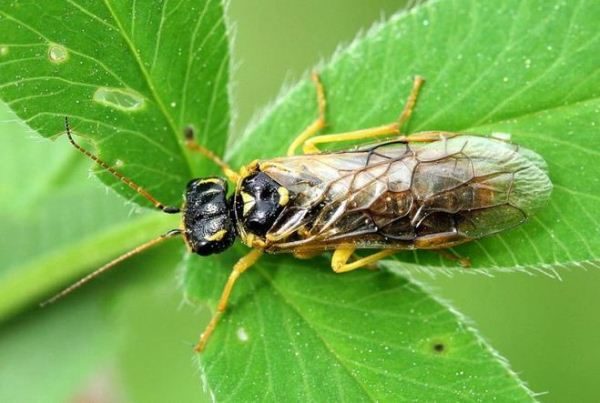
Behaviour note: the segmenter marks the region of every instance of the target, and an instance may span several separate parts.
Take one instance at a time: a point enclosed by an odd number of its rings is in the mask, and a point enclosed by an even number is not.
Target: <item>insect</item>
[[[424,79],[416,77],[399,119],[391,124],[340,134],[317,135],[325,125],[326,97],[318,74],[313,74],[317,97],[318,117],[290,144],[287,157],[253,161],[236,172],[215,154],[195,142],[193,130],[184,130],[187,147],[205,156],[221,167],[224,176],[193,179],[187,185],[182,208],[165,206],[145,190],[75,142],[66,119],[66,133],[72,145],[167,214],[182,213],[181,226],[126,253],[75,283],[48,301],[54,301],[125,259],[174,236],[181,236],[190,251],[203,256],[224,252],[238,238],[252,250],[235,264],[225,285],[215,313],[200,338],[195,350],[202,351],[225,310],[236,280],[265,253],[289,252],[301,258],[332,251],[331,265],[334,272],[343,273],[370,265],[401,250],[424,249],[439,251],[514,227],[522,223],[549,198],[552,187],[545,163],[538,154],[500,139],[449,132],[434,131],[403,135],[400,130],[410,118]],[[341,151],[319,152],[319,144],[386,138],[385,141]],[[376,251],[364,257],[354,256],[357,249],[372,249]],[[228,196],[228,181],[236,185],[232,194]],[[300,145],[305,153],[295,155]]]

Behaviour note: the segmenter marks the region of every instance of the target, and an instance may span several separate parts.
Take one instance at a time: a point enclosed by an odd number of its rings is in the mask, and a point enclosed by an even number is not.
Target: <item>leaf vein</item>
[[[506,105],[512,103],[517,98],[528,91],[535,86],[535,84],[546,78],[546,76],[552,72],[554,68],[560,65],[565,57],[565,52],[567,49],[566,43],[573,27],[573,19],[577,12],[576,10],[571,14],[571,19],[568,25],[569,28],[566,34],[563,38],[560,55],[553,60],[541,73],[537,74],[536,78],[527,85],[522,85],[518,90],[514,92],[497,104],[485,115],[476,122],[475,121],[474,126],[479,126],[492,116],[502,109]],[[582,5],[580,1],[578,5]]]
[[[110,4],[109,0],[103,0],[106,7],[112,16],[118,27],[122,37],[128,46],[148,86],[150,92],[170,127],[175,138],[175,143],[181,148],[181,155],[183,155],[187,162],[186,167],[188,172],[188,176],[191,177],[192,175],[191,163],[189,159],[189,156],[185,151],[178,135],[179,131],[172,118],[168,112],[161,98],[158,94],[154,86],[153,82],[140,57],[130,37],[126,33],[118,17],[115,13]]]
[[[270,283],[272,288],[277,292],[283,302],[307,324],[307,329],[310,329],[316,337],[322,344],[326,351],[330,353],[333,358],[339,363],[341,368],[343,368],[348,375],[350,379],[354,380],[355,382],[370,400],[374,402],[377,401],[370,393],[369,389],[364,384],[361,379],[354,375],[334,349],[318,332],[307,318],[303,315],[301,310],[293,304],[291,300],[279,289],[273,279],[267,275],[265,271],[257,267],[257,271]]]
[[[198,32],[202,24],[204,18],[208,9],[209,1],[204,2],[204,7],[197,19],[196,24],[193,31],[188,51],[188,57],[184,81],[181,93],[182,99],[182,104],[180,110],[180,114],[179,121],[182,125],[185,112],[187,100],[187,94],[190,76],[190,73],[193,62],[192,59],[192,55],[194,51],[195,43]]]
[[[161,16],[159,25],[158,30],[156,34],[156,37],[152,61],[151,63],[150,70],[153,71],[156,64],[162,37],[162,32],[164,23],[166,20],[165,14],[165,10],[170,0],[164,0],[162,4],[161,11]]]
[[[84,7],[77,3],[73,0],[67,0],[69,4],[73,5],[76,8],[84,14],[90,17],[111,29],[116,31],[119,30],[115,26],[104,20],[95,14],[84,8]]]

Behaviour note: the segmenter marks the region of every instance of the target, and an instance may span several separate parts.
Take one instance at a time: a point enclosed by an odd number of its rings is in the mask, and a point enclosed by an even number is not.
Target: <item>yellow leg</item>
[[[409,120],[415,107],[418,97],[421,88],[425,81],[423,77],[419,76],[415,76],[413,82],[413,86],[409,95],[404,105],[403,110],[398,119],[398,125],[400,130]]]
[[[296,138],[290,145],[287,151],[288,156],[294,155],[297,148],[309,138],[315,135],[320,130],[325,127],[326,122],[325,119],[326,99],[324,89],[317,73],[313,72],[311,76],[316,88],[318,111],[318,117],[299,135]]]
[[[331,262],[332,268],[336,273],[342,273],[354,270],[377,262],[380,260],[397,252],[397,250],[391,249],[386,249],[375,253],[363,258],[361,258],[351,263],[347,263],[347,262],[354,252],[356,248],[353,246],[347,245],[349,246],[341,246],[334,251]]]
[[[184,132],[185,135],[186,145],[189,149],[200,153],[220,167],[226,177],[232,182],[237,183],[239,178],[239,174],[232,170],[229,165],[213,152],[199,144],[195,141],[193,128],[187,127]]]
[[[354,140],[364,140],[370,138],[379,137],[385,135],[395,135],[399,134],[399,128],[397,122],[393,124],[355,131],[351,132],[318,136],[311,138],[304,143],[303,150],[306,154],[312,153],[312,154],[321,152],[314,144],[321,143],[340,142]],[[430,132],[422,132],[399,136],[394,138],[394,140],[403,141],[410,143],[421,142],[433,142],[454,137],[460,134],[451,132],[432,131]]]
[[[344,133],[324,135],[313,137],[304,142],[303,151],[306,154],[311,154],[320,153],[319,148],[314,144],[319,144],[348,141],[353,140],[361,140],[388,135],[395,135],[399,134],[398,124],[396,123],[386,125]]]
[[[306,136],[303,146],[304,153],[318,153],[320,152],[316,145],[317,144],[357,140],[361,140],[383,136],[396,135],[400,134],[403,126],[407,123],[411,116],[415,106],[421,88],[424,83],[424,79],[420,76],[416,76],[413,82],[413,86],[404,106],[403,110],[397,121],[391,124],[360,130],[344,133],[324,135],[314,137]],[[300,139],[298,138],[295,143]]]
[[[259,259],[263,252],[259,249],[254,249],[240,259],[234,266],[221,295],[217,309],[206,328],[202,334],[198,343],[195,348],[195,351],[200,352],[204,349],[209,338],[215,329],[218,322],[226,308],[232,290],[235,283],[239,276],[249,268]]]
[[[455,231],[447,231],[449,232],[426,235],[417,238],[414,242],[415,246],[419,249],[426,249],[437,253],[447,259],[458,262],[462,267],[470,267],[470,259],[467,257],[461,257],[450,251],[449,248],[467,241],[471,239]]]
[[[370,270],[377,270],[378,268],[376,262],[364,266],[365,269]],[[351,256],[351,257],[353,261],[356,261],[362,258],[361,256],[355,253]]]
[[[322,254],[322,251],[295,251],[294,253],[293,251],[293,256],[298,259],[310,259],[317,256]]]
[[[451,138],[459,135],[459,133],[452,132],[434,131],[429,131],[427,132],[420,132],[411,134],[407,136],[403,136],[407,142],[411,143],[420,142],[431,142],[443,140]]]
[[[448,249],[441,249],[437,250],[433,249],[435,250],[430,250],[437,253],[441,255],[443,258],[456,262],[465,268],[469,268],[471,266],[471,262],[469,257],[462,257],[456,254]]]

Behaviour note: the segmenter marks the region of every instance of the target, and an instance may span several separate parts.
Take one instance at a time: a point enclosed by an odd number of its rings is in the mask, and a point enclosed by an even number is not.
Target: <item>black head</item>
[[[188,183],[185,195],[185,203],[183,215],[185,238],[194,253],[201,255],[208,255],[222,252],[233,244],[236,236],[235,224],[232,215],[232,200],[227,198],[227,183],[224,179],[216,177],[194,179]]]

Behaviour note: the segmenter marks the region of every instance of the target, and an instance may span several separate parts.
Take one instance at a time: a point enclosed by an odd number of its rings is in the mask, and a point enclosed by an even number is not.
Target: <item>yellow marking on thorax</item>
[[[205,237],[204,239],[208,241],[218,241],[222,240],[225,235],[227,234],[227,230],[223,229],[220,230],[213,234]]]
[[[243,204],[243,216],[245,217],[254,206],[256,202],[254,197],[251,195],[245,192],[241,191],[240,194],[242,198]]]
[[[279,202],[279,204],[282,206],[286,206],[289,201],[289,192],[285,187],[281,186],[277,189],[280,197]]]
[[[290,170],[280,163],[276,162],[272,160],[267,160],[260,162],[258,165],[258,169],[261,171],[265,171],[271,169],[276,169],[286,171]]]

